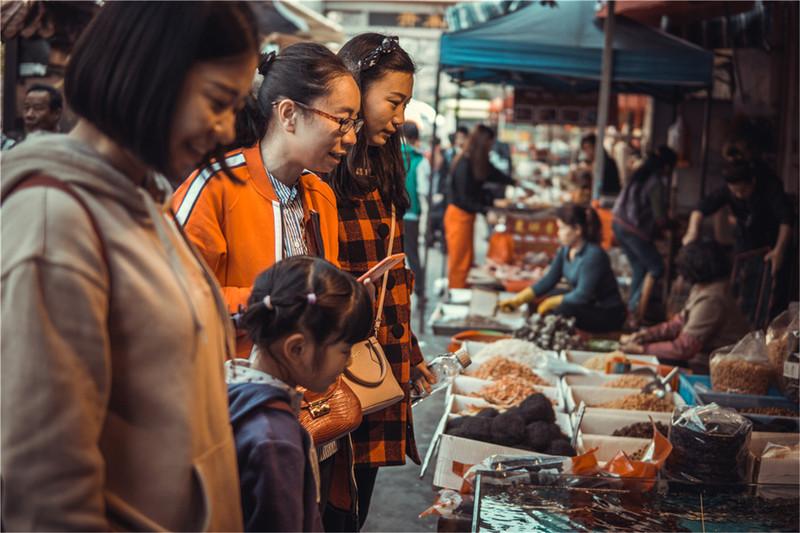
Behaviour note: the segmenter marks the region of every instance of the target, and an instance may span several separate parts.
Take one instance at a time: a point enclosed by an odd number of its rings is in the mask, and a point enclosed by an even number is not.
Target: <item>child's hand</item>
[[[418,394],[429,394],[432,389],[431,385],[437,382],[436,378],[430,371],[426,362],[423,361],[417,365],[412,370],[412,377],[413,385]]]

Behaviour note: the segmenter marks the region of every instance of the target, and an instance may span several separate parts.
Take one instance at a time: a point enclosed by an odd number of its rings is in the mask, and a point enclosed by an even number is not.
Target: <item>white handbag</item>
[[[389,272],[384,273],[374,328],[374,335],[354,345],[351,351],[351,361],[344,371],[343,378],[360,401],[363,414],[369,414],[374,413],[401,401],[404,397],[404,393],[393,373],[391,366],[381,346],[376,337],[382,321],[382,313],[386,294]],[[388,255],[391,255],[396,226],[394,205],[392,208],[392,217],[388,248]]]

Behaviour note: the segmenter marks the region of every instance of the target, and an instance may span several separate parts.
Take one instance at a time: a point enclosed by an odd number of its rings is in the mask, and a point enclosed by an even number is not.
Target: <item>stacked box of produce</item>
[[[667,393],[664,398],[659,398],[652,394],[643,394],[637,389],[574,386],[568,388],[565,400],[568,411],[574,411],[581,402],[585,403],[588,410],[599,409],[650,412],[672,412],[675,406],[685,405],[683,399],[676,393]]]
[[[624,451],[632,459],[641,459],[652,437],[652,425],[650,418],[655,422],[658,429],[664,436],[668,436],[670,413],[646,413],[627,411],[612,411],[588,410],[581,421],[580,427],[575,429],[578,434],[578,453],[583,453],[596,448],[595,454],[598,460],[602,462],[611,460],[620,451]]]
[[[450,398],[449,406],[451,410],[444,434],[441,439],[434,481],[434,485],[458,490],[461,486],[461,477],[467,469],[493,455],[527,455],[533,453],[572,456],[576,454],[570,443],[571,431],[569,418],[566,414],[554,412],[552,399],[539,392],[528,396],[515,407],[492,407],[485,400],[455,394]]]

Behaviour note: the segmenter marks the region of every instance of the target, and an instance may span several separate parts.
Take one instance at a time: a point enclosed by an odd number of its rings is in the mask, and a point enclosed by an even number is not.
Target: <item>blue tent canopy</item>
[[[442,69],[461,80],[522,85],[542,85],[555,89],[579,91],[596,90],[600,77],[604,42],[603,21],[595,17],[594,1],[559,1],[554,8],[535,3],[510,14],[468,29],[441,35],[440,60]],[[712,79],[713,53],[667,34],[622,17],[616,17],[613,44],[614,52],[613,83],[616,90],[628,92],[642,92],[663,96],[679,91],[696,89],[708,86]]]

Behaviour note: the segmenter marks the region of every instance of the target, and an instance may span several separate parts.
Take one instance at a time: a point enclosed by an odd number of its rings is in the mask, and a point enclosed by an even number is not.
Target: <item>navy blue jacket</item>
[[[245,531],[324,531],[317,502],[317,488],[314,472],[308,458],[310,438],[293,413],[265,406],[265,402],[279,398],[289,404],[290,398],[284,390],[262,383],[243,383],[228,386],[231,421],[234,432],[239,472]]]

